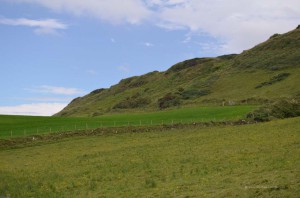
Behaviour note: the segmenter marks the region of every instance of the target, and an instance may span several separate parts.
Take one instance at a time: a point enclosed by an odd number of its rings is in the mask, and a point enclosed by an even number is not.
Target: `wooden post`
[[[12,136],[12,129],[11,131],[11,138]]]
[[[151,121],[151,125],[153,125],[152,119]]]
[[[52,133],[52,129],[50,127],[50,133]]]
[[[174,120],[172,120],[172,127],[174,124]]]

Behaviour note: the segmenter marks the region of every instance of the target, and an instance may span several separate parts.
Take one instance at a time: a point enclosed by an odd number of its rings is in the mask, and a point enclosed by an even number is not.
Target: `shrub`
[[[271,78],[269,81],[261,83],[255,87],[257,89],[262,87],[265,86],[271,85],[275,83],[283,80],[287,78],[290,74],[291,73],[282,73],[280,74],[279,74]]]
[[[277,33],[273,35],[270,37],[270,39],[275,38],[281,35]]]
[[[298,99],[282,99],[270,105],[267,105],[260,108],[252,112],[247,115],[247,118],[250,118],[256,121],[269,121],[273,119],[282,119],[287,118],[300,116],[300,103]]]
[[[128,97],[124,100],[120,102],[113,106],[113,109],[125,109],[138,108],[143,107],[147,105],[151,102],[150,99],[143,97],[138,93],[137,93],[129,97]]]
[[[171,93],[166,94],[163,98],[158,99],[158,107],[161,109],[163,109],[175,106],[179,106],[181,103],[179,96]]]
[[[107,89],[102,88],[101,89],[97,89],[91,92],[90,94],[98,94],[106,90]]]
[[[187,99],[191,99],[196,98],[198,97],[207,95],[211,93],[210,90],[203,90],[191,89],[189,90],[183,91],[181,94],[182,98],[186,100]]]

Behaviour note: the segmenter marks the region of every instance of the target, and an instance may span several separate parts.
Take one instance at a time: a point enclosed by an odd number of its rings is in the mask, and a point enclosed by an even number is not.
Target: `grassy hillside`
[[[25,116],[10,116],[0,115],[0,138],[14,137],[18,136],[35,135],[39,135],[47,133],[56,132],[72,131],[86,128],[91,129],[105,127],[141,125],[143,126],[169,124],[199,122],[213,121],[234,120],[245,118],[246,114],[255,109],[257,106],[235,106],[223,107],[208,107],[186,108],[167,110],[157,112],[139,113],[115,114],[92,118],[84,117],[47,117]]]
[[[155,71],[141,76],[137,76],[122,80],[118,84],[113,86],[108,89],[98,89],[83,97],[75,99],[62,111],[57,114],[57,116],[98,116],[109,113],[118,113],[144,111],[150,111],[181,106],[220,105],[249,104],[249,103],[260,104],[276,100],[283,97],[300,97],[300,91],[299,86],[300,82],[300,29],[296,29],[292,31],[282,35],[275,34],[267,41],[258,45],[257,46],[238,55],[233,54],[212,58],[197,58],[181,62],[173,66],[166,71],[162,72]]]
[[[228,126],[196,129],[174,130],[159,132],[137,133],[65,139],[54,143],[15,149],[0,150],[0,196],[9,197],[274,197],[299,197],[300,191],[300,153],[299,149],[300,135],[300,117],[259,124],[242,126]]]

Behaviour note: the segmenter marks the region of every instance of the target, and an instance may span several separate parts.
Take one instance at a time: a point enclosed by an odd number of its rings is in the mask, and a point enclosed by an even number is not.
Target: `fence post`
[[[12,129],[11,131],[11,138],[12,136]]]
[[[141,119],[140,121],[140,127],[142,124]]]
[[[172,118],[172,127],[174,124],[174,120]]]

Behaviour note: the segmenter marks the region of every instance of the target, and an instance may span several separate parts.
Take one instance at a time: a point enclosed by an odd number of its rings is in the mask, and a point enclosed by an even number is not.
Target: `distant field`
[[[55,132],[72,131],[82,129],[90,129],[104,127],[135,125],[153,125],[182,123],[201,122],[208,121],[235,120],[243,118],[247,113],[257,107],[255,106],[230,106],[222,107],[205,107],[187,108],[168,110],[156,112],[146,113],[118,114],[108,115],[90,118],[86,117],[77,118],[53,117],[18,116],[12,116],[0,115],[0,137],[5,138],[12,136],[12,137]]]
[[[300,118],[294,118],[266,123],[238,126],[228,126],[192,129],[177,129],[161,132],[129,133],[105,136],[83,137],[70,138],[50,143],[16,149],[0,150],[0,197],[124,197],[203,197],[207,198],[226,197],[299,197],[300,193]]]

